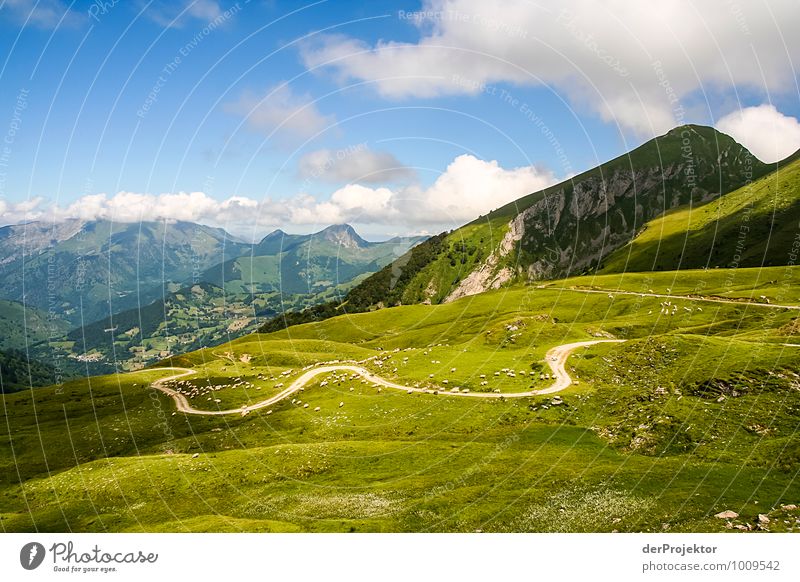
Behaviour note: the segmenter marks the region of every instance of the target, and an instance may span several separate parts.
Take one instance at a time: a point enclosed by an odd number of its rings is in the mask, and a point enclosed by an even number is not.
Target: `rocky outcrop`
[[[510,255],[516,248],[524,232],[524,212],[515,217],[508,225],[508,230],[497,247],[478,268],[470,273],[458,285],[443,301],[447,303],[467,296],[474,295],[492,289],[497,289],[513,278],[514,272],[509,266],[499,268],[502,259]]]

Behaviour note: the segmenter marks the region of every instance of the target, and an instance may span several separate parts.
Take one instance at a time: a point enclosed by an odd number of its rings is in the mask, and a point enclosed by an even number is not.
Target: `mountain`
[[[289,324],[315,320],[346,312],[361,312],[377,307],[414,303],[442,303],[496,288],[515,281],[526,282],[559,278],[596,270],[606,257],[633,239],[647,222],[672,209],[688,204],[696,205],[711,201],[769,173],[775,166],[762,163],[732,138],[709,127],[686,125],[674,129],[617,158],[563,182],[510,203],[454,231],[430,238],[358,285],[340,303],[313,307],[305,315],[289,314],[265,325],[264,330],[273,330]]]
[[[202,273],[200,279],[221,287],[230,293],[268,293],[280,291],[285,294],[316,294],[337,286],[347,287],[366,274],[375,272],[403,255],[426,237],[404,237],[382,242],[368,242],[362,239],[350,225],[333,225],[319,232],[307,235],[290,235],[278,230],[268,235],[252,248],[250,253],[227,261]]]
[[[800,157],[795,155],[780,164],[776,171],[711,202],[697,206],[685,205],[647,223],[637,237],[609,257],[602,266],[601,272],[608,273],[630,271],[657,271],[698,268],[749,267],[774,266],[790,264],[790,255],[797,252],[797,226],[800,222]]]
[[[163,294],[165,286],[187,280],[215,264],[248,251],[251,247],[220,229],[187,222],[162,222],[116,223],[108,221],[70,222],[53,224],[37,223],[4,227],[0,230],[0,296],[43,309],[74,324],[93,321],[117,311],[150,302]]]
[[[24,255],[36,254],[59,243],[67,240],[79,233],[84,223],[80,220],[73,219],[55,223],[33,222],[15,225],[11,225],[0,228],[0,266],[22,259]]]
[[[648,142],[629,153],[559,184],[515,201],[449,234],[434,259],[405,284],[401,298],[403,303],[430,301],[436,303],[475,294],[516,280],[529,281],[558,278],[578,274],[594,268],[610,253],[627,243],[646,222],[673,208],[686,204],[707,202],[767,173],[771,167],[759,161],[731,138],[708,127],[682,126]]]

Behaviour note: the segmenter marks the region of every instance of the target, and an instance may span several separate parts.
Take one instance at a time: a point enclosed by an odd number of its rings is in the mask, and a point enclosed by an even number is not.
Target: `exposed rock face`
[[[473,271],[459,283],[457,287],[444,299],[445,303],[491,289],[497,289],[512,278],[514,273],[510,267],[497,268],[501,259],[509,255],[517,246],[523,234],[524,211],[509,223],[509,229],[498,246],[481,265],[479,269]]]
[[[350,225],[343,224],[341,225],[334,225],[326,228],[318,234],[324,239],[344,248],[351,249],[366,247],[370,244],[360,237]]]
[[[683,163],[662,168],[656,167],[646,169],[618,170],[608,177],[592,176],[575,184],[571,189],[567,187],[546,195],[547,199],[527,210],[521,247],[527,254],[535,258],[526,269],[527,278],[532,280],[557,277],[573,274],[597,263],[605,256],[628,242],[645,222],[701,194],[710,195],[705,190],[689,189],[683,193],[676,192],[666,200],[663,192],[665,185],[679,178],[685,170]]]
[[[58,222],[31,222],[26,224],[12,225],[0,228],[0,265],[9,263],[22,257],[23,252],[27,255],[34,255],[74,236],[82,229],[85,222],[75,219]]]

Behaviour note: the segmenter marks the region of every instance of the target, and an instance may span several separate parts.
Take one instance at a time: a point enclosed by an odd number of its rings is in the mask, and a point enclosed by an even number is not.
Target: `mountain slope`
[[[59,381],[62,373],[51,365],[28,356],[25,352],[18,350],[0,351],[0,393],[12,393],[34,387],[51,385]]]
[[[770,172],[775,167],[761,162],[730,137],[708,127],[688,125],[676,128],[626,154],[559,184],[516,200],[454,231],[427,240],[354,288],[342,303],[318,306],[303,314],[287,315],[267,323],[263,329],[268,332],[292,324],[322,319],[344,312],[362,312],[376,307],[415,303],[442,303],[496,288],[514,281],[526,282],[570,276],[596,269],[603,259],[632,239],[645,223],[669,210],[685,204],[708,202]]]
[[[118,369],[135,369],[173,353],[180,353],[218,344],[252,330],[257,324],[257,315],[273,315],[268,298],[226,295],[222,289],[207,283],[199,283],[179,290],[140,308],[129,309],[70,331],[66,338],[71,344],[71,357],[94,362],[107,371]]]
[[[68,329],[68,324],[61,320],[49,317],[47,313],[14,301],[0,300],[0,350],[19,349],[26,349],[46,341],[49,338],[59,338]]]
[[[714,201],[695,207],[690,205],[678,208],[646,224],[643,231],[631,242],[610,256],[600,272],[653,271],[696,268],[776,266],[790,264],[790,254],[797,253],[797,226],[800,222],[800,159],[781,164],[778,170]]]

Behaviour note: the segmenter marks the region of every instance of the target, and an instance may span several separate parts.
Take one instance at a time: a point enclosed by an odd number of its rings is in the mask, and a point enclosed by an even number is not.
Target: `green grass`
[[[798,220],[800,220],[800,159],[758,180],[711,202],[697,206],[684,206],[671,211],[647,224],[634,240],[604,261],[601,272],[653,271],[705,267],[751,267],[792,264],[791,255],[797,253]]]
[[[371,360],[364,365],[386,377],[409,383],[444,380],[480,391],[480,374],[486,374],[491,390],[517,391],[540,383],[535,379],[492,375],[503,368],[535,370],[549,346],[606,335],[629,339],[625,344],[601,344],[574,353],[567,367],[580,382],[559,394],[564,402],[556,405],[551,396],[485,400],[381,390],[359,380],[332,381],[321,376],[292,398],[246,416],[202,417],[175,414],[172,400],[146,385],[173,372],[154,370],[91,379],[4,396],[0,439],[9,444],[0,450],[0,526],[5,531],[532,531],[723,531],[726,524],[712,515],[728,508],[741,514],[737,524],[753,524],[760,512],[776,516],[770,530],[796,529],[798,514],[779,505],[799,502],[800,349],[775,345],[795,332],[797,312],[741,303],[705,303],[680,300],[678,316],[660,315],[660,298],[563,291],[571,286],[639,290],[645,282],[656,291],[682,292],[693,283],[690,273],[644,273],[568,280],[544,288],[518,287],[490,292],[443,305],[412,305],[336,318],[268,334],[256,334],[164,362],[199,369],[196,379],[248,379],[263,389],[224,389],[216,392],[225,407],[268,397],[281,379],[287,385],[306,365],[329,360]],[[731,276],[740,290],[762,280],[754,270],[696,272],[707,279],[703,289],[719,295]],[[780,292],[782,269],[768,275],[760,295]],[[788,270],[792,287],[798,272]],[[192,404],[209,406],[202,396]]]

